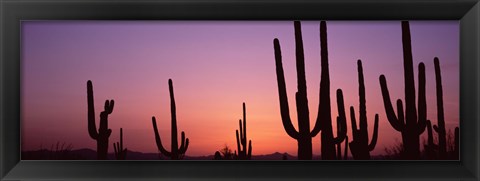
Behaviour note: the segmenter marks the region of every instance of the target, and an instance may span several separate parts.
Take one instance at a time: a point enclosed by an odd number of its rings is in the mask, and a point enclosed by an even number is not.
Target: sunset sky
[[[157,151],[151,119],[155,115],[163,144],[170,151],[170,102],[168,90],[168,78],[173,80],[177,110],[178,132],[184,131],[191,142],[186,154],[190,156],[210,155],[227,145],[236,151],[235,131],[242,116],[242,102],[247,104],[247,135],[252,144],[254,155],[284,152],[297,156],[297,141],[287,135],[281,122],[275,67],[273,39],[278,38],[281,44],[286,83],[292,121],[296,127],[297,121],[294,95],[297,90],[295,59],[294,30],[293,21],[22,21],[21,100],[22,151],[48,148],[58,142],[72,145],[74,149],[87,148],[96,149],[96,141],[89,137],[87,127],[87,80],[93,81],[97,127],[105,99],[115,99],[114,111],[109,117],[109,126],[113,132],[110,138],[109,152],[113,152],[112,144],[119,140],[119,129],[123,128],[124,144],[129,150],[153,153]],[[379,81],[381,73],[386,76],[392,102],[399,98],[404,100],[403,61],[400,21],[327,21],[332,110],[333,119],[337,115],[335,90],[339,88],[343,90],[347,112],[348,135],[352,135],[348,108],[354,105],[358,122],[358,91],[357,60],[362,59],[365,79],[369,138],[372,134],[375,113],[379,113],[379,138],[373,155],[384,154],[384,149],[402,141],[399,133],[392,128],[385,116]],[[426,69],[427,119],[437,124],[435,78],[433,58],[438,57],[441,65],[446,126],[449,131],[459,125],[459,21],[410,21],[415,76],[417,88],[418,62],[424,62]],[[320,56],[319,21],[302,21],[302,30],[305,53],[306,74],[311,123],[312,128],[317,115],[320,74]],[[313,139],[313,155],[320,155],[320,138],[317,134]]]

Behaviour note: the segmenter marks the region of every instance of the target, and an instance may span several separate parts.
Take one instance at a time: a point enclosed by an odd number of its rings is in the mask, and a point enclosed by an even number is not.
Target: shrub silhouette
[[[88,131],[91,138],[97,141],[97,159],[102,160],[108,159],[107,158],[109,140],[112,130],[108,128],[108,115],[112,113],[114,106],[114,100],[105,100],[104,110],[100,114],[100,125],[97,133],[95,120],[94,99],[92,82],[89,79],[87,82],[87,92],[88,114]]]
[[[420,159],[420,150],[419,135],[425,131],[426,123],[426,111],[425,88],[425,67],[423,63],[419,63],[418,88],[418,113],[415,103],[415,90],[412,53],[411,46],[411,41],[409,25],[409,21],[402,21],[402,41],[403,47],[404,67],[405,101],[405,118],[404,116],[402,99],[397,100],[397,116],[391,103],[388,89],[385,76],[381,75],[379,79],[387,118],[393,128],[402,133],[402,138],[404,149],[404,154],[403,159]]]
[[[333,137],[331,121],[330,92],[330,87],[328,63],[327,36],[326,21],[321,21],[320,26],[321,62],[321,76],[318,115],[314,128],[310,131],[309,114],[306,85],[305,70],[304,55],[301,29],[301,25],[299,21],[294,21],[296,53],[297,81],[297,91],[295,95],[296,100],[298,123],[298,132],[294,127],[290,118],[288,101],[283,68],[282,61],[280,44],[278,39],[274,39],[274,46],[277,78],[280,106],[282,121],[285,130],[289,136],[297,140],[298,144],[298,160],[312,160],[312,138],[318,134],[322,129],[321,138],[321,149],[322,159],[336,159],[336,154],[335,145],[342,142],[345,138],[346,134],[346,122],[345,113],[343,105],[343,95],[340,89],[337,90],[337,102],[339,110],[339,115],[337,118],[338,124],[337,129],[341,129],[341,134],[338,134],[337,137]]]
[[[185,153],[188,148],[189,143],[189,139],[187,137],[185,140],[185,134],[182,130],[181,135],[181,144],[179,148],[178,146],[177,131],[176,108],[174,97],[173,86],[172,80],[170,79],[169,78],[168,85],[169,83],[169,88],[171,104],[171,151],[167,151],[162,144],[160,136],[157,127],[156,120],[154,116],[152,118],[152,122],[155,135],[156,143],[159,151],[164,155],[171,158],[173,160],[175,160],[182,159]]]
[[[216,151],[214,155],[214,160],[222,160],[222,157],[219,151]]]
[[[115,158],[118,160],[124,160],[126,159],[127,149],[123,149],[123,131],[121,127],[120,130],[120,142],[113,143],[114,149]]]
[[[242,125],[242,121],[240,118],[239,123],[240,134],[238,130],[236,130],[237,149],[238,151],[237,159],[242,160],[250,160],[251,158],[252,147],[251,140],[249,140],[248,149],[247,151],[247,136],[246,131],[247,133],[246,120],[246,107],[244,102],[243,104],[243,127]]]
[[[368,134],[368,130],[366,108],[365,87],[364,82],[363,69],[361,60],[358,60],[357,63],[358,69],[359,91],[359,103],[360,101],[359,107],[360,111],[359,112],[359,130],[357,127],[356,118],[354,108],[352,105],[350,108],[351,122],[352,130],[352,134],[353,138],[350,144],[350,149],[355,160],[367,160],[371,158],[370,153],[375,147],[377,142],[378,132],[378,120],[379,122],[378,114],[375,114],[374,130],[370,144],[369,143]]]
[[[233,154],[232,151],[229,146],[225,144],[225,146],[220,150],[215,152],[214,159],[217,160],[236,160],[237,158],[236,153],[237,155],[236,150]]]

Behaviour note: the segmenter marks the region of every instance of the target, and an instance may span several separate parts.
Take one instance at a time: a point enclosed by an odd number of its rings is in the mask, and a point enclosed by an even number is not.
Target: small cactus
[[[126,147],[124,150],[123,145],[123,131],[121,127],[120,130],[120,142],[117,142],[113,144],[114,148],[115,158],[118,160],[125,160],[126,158],[127,151]]]
[[[108,150],[109,138],[111,134],[112,130],[108,128],[108,115],[113,112],[114,104],[114,100],[105,100],[104,110],[100,114],[100,125],[97,133],[97,130],[95,121],[95,117],[93,87],[92,83],[89,79],[87,82],[87,92],[88,114],[88,128],[89,136],[93,139],[97,141],[97,159],[102,160],[106,160],[107,158]]]
[[[443,91],[441,77],[441,73],[440,69],[439,60],[436,56],[434,59],[436,83],[437,108],[437,125],[434,125],[433,127],[435,131],[438,135],[438,148],[439,158],[442,159],[446,159],[447,157],[446,133],[444,117],[443,100]]]
[[[251,159],[252,147],[251,140],[249,140],[248,149],[247,148],[247,143],[246,116],[246,107],[244,102],[243,105],[243,127],[242,125],[242,121],[240,118],[239,122],[240,134],[238,130],[236,130],[236,135],[237,145],[238,155],[236,154],[234,155],[237,155],[237,159],[242,160],[249,160]]]
[[[170,78],[168,82],[169,84],[169,88],[171,104],[171,118],[172,116],[171,123],[172,121],[171,128],[171,151],[167,151],[163,146],[161,140],[157,127],[156,120],[154,116],[152,117],[152,121],[156,142],[159,151],[164,155],[171,158],[173,160],[175,160],[182,159],[185,153],[188,148],[189,143],[189,139],[187,137],[185,140],[185,134],[182,130],[181,135],[181,144],[179,148],[178,146],[177,131],[176,108],[173,89],[173,84],[171,79]]]

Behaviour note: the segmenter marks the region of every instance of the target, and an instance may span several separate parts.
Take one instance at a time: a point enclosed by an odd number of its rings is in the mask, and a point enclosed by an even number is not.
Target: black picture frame
[[[480,20],[480,0],[335,0],[169,0],[8,0],[0,0],[0,56],[0,180],[117,180],[121,179],[134,180],[161,179],[188,180],[375,180],[480,180],[479,142],[480,134],[479,120]],[[461,77],[460,102],[460,134],[461,140],[460,161],[232,161],[24,161],[20,160],[20,44],[20,21],[25,20],[86,20],[460,20],[460,70]]]

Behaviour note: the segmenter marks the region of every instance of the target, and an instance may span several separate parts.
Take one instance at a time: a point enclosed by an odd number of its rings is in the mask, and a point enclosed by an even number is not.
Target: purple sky
[[[186,155],[203,155],[212,154],[226,144],[236,149],[235,132],[242,114],[241,105],[246,101],[247,107],[248,136],[253,145],[253,154],[264,154],[279,151],[296,155],[296,141],[288,136],[284,130],[280,118],[273,46],[273,38],[279,38],[281,46],[292,120],[297,125],[294,101],[296,89],[296,78],[293,22],[289,21],[23,21],[22,26],[22,103],[21,107],[22,127],[22,150],[38,149],[42,146],[48,148],[57,142],[71,144],[76,148],[95,148],[96,143],[87,134],[86,80],[93,80],[96,114],[100,113],[105,99],[115,99],[116,104],[109,123],[113,131],[110,142],[118,141],[118,128],[123,127],[125,146],[131,150],[146,152],[157,152],[150,117],[156,115],[162,140],[169,150],[170,144],[170,112],[167,80],[173,78],[176,99],[179,132],[184,130],[192,142]],[[392,101],[403,98],[403,64],[400,21],[327,21],[332,107],[332,116],[337,116],[335,89],[342,88],[346,107],[354,105],[358,117],[358,82],[356,60],[362,59],[365,79],[369,133],[371,138],[374,114],[378,112],[380,119],[378,143],[373,153],[380,154],[397,140],[401,141],[400,134],[392,128],[386,119],[379,82],[379,75],[385,74]],[[459,124],[459,21],[411,21],[410,25],[416,79],[418,75],[418,62],[425,62],[426,69],[428,119],[437,122],[434,67],[433,58],[440,58],[443,83],[445,117],[447,129],[452,129]],[[306,61],[307,85],[312,125],[317,116],[320,69],[319,21],[302,21],[302,30]],[[320,153],[320,137],[313,138],[314,155]],[[351,135],[350,119],[347,112],[348,135]],[[114,151],[110,144],[109,152]]]

